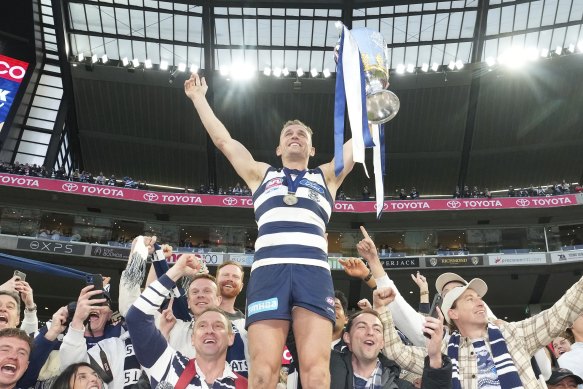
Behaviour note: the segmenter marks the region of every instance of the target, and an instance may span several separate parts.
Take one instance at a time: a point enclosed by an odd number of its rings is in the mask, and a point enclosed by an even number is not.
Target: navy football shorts
[[[291,313],[294,306],[302,307],[328,319],[335,324],[334,291],[330,271],[325,268],[311,265],[289,264],[276,264],[258,267],[252,271],[247,289],[246,328],[254,322],[264,320],[286,320],[291,321]]]

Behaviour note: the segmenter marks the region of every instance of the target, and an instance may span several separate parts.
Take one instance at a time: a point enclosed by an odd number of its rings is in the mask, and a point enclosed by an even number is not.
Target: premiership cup
[[[392,92],[387,89],[389,85],[389,66],[387,46],[383,37],[379,32],[366,28],[356,28],[351,30],[351,34],[356,41],[360,52],[365,74],[365,88],[367,113],[368,121],[373,124],[383,124],[393,119],[398,112],[400,107],[400,102],[398,97]]]

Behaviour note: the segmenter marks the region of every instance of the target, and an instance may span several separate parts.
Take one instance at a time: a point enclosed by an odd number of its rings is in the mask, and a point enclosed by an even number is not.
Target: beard
[[[221,296],[225,297],[226,298],[233,298],[237,297],[241,290],[241,288],[235,285],[224,283],[226,284],[221,284],[220,289]],[[227,287],[227,285],[231,285],[231,288]]]

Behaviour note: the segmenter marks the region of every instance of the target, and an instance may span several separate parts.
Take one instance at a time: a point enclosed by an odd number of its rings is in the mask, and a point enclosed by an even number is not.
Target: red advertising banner
[[[5,174],[0,174],[0,186],[18,187],[57,192],[148,203],[171,205],[209,206],[214,207],[253,208],[252,197],[173,193],[132,189],[42,178]],[[433,211],[476,210],[531,208],[547,208],[578,205],[576,193],[562,196],[542,197],[526,197],[479,199],[459,199],[397,200],[384,202],[384,212]],[[364,202],[354,201],[337,201],[334,206],[334,212],[363,213],[374,213],[376,209],[375,203],[371,201]]]
[[[22,61],[6,56],[0,55],[0,78],[1,78],[20,83],[24,77],[28,66],[27,62]]]

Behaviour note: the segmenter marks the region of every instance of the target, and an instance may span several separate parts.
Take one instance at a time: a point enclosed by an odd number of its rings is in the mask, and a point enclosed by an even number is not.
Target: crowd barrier
[[[516,254],[498,253],[455,255],[448,256],[438,255],[391,257],[381,255],[380,259],[385,269],[414,268],[439,268],[519,266],[545,265],[577,261],[583,261],[583,250],[573,250],[571,251],[543,252],[520,253]],[[0,249],[16,250],[49,254],[69,255],[87,258],[92,261],[96,259],[127,261],[131,249],[105,245],[76,242],[65,242],[9,235],[0,235]],[[207,266],[217,266],[228,260],[239,263],[245,267],[251,267],[253,260],[253,255],[240,253],[219,253],[207,252],[197,254]],[[331,270],[343,270],[338,261],[339,257],[335,256],[328,258]],[[183,253],[179,252],[174,254],[168,260],[169,264],[174,263]]]

